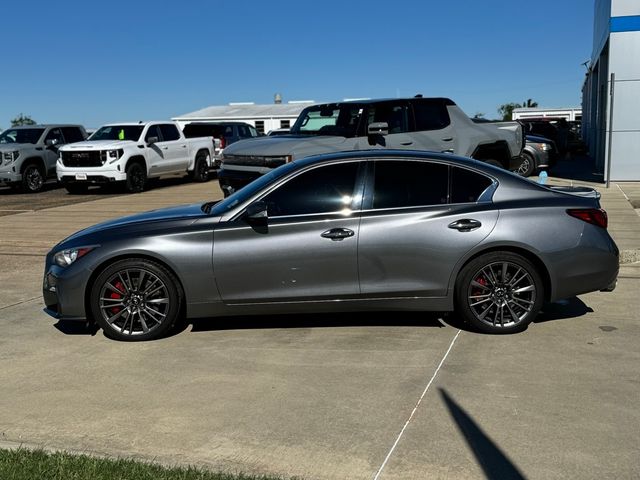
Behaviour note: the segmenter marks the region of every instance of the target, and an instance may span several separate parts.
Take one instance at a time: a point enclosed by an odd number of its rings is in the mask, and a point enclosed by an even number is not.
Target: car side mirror
[[[151,145],[157,143],[159,139],[155,136],[148,138],[146,143],[149,145]]]
[[[45,141],[45,145],[48,146],[54,146],[58,144],[58,140],[56,139],[48,139]]]
[[[374,122],[368,125],[368,135],[371,136],[379,135],[383,136],[388,135],[388,122]]]
[[[265,223],[268,219],[267,205],[264,201],[260,200],[249,205],[246,209],[246,216],[247,220],[251,223]]]

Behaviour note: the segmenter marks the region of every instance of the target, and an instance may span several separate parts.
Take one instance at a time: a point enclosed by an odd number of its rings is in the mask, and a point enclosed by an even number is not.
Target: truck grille
[[[99,167],[103,165],[106,160],[106,152],[96,151],[63,151],[61,154],[62,163],[67,167]]]
[[[230,165],[256,166],[265,166],[265,156],[257,156],[235,155],[224,155],[224,163]]]

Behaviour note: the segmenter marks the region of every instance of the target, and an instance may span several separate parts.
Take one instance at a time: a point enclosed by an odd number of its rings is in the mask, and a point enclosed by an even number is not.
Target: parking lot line
[[[414,407],[412,411],[398,435],[395,441],[375,475],[373,480],[378,480],[384,469],[388,461],[395,449],[416,412],[422,401],[436,377],[438,373],[452,349],[455,342],[462,330],[458,330],[456,334],[450,343],[448,348],[434,372]]]

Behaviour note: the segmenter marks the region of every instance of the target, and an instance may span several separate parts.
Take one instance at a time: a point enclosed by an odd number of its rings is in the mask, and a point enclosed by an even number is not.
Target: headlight
[[[80,247],[78,248],[68,249],[57,252],[53,257],[54,261],[58,266],[63,267],[67,267],[73,263],[78,259],[82,257],[88,253],[96,247]]]
[[[20,152],[16,150],[16,151],[5,152],[3,156],[4,160],[4,163],[7,165],[18,159]]]
[[[551,150],[551,145],[547,143],[532,143],[533,147],[539,150],[546,151],[544,152]]]
[[[124,149],[120,149],[116,150],[108,150],[107,154],[111,164],[112,163],[122,157],[124,153]]]
[[[266,167],[273,168],[283,165],[292,161],[292,155],[286,155],[284,156],[280,156],[264,157],[264,164]]]

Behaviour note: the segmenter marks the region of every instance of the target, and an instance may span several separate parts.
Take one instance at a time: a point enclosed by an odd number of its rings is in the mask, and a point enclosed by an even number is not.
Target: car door
[[[388,125],[388,134],[375,138],[376,146],[391,149],[415,149],[414,139],[410,133],[411,114],[408,101],[403,100],[399,101],[391,101],[377,102],[369,105],[366,115],[367,121],[367,132],[369,124],[383,122]]]
[[[298,174],[262,197],[268,208],[268,223],[263,229],[249,225],[243,217],[219,224],[214,231],[213,263],[216,282],[221,297],[226,304],[276,302],[289,302],[353,297],[359,293],[357,258],[357,246],[359,222],[358,208],[360,196],[354,193],[362,162],[344,162],[313,167]]]
[[[358,240],[358,256],[361,291],[364,296],[404,296],[437,297],[445,296],[452,272],[459,259],[488,235],[496,224],[498,213],[486,199],[494,184],[491,178],[476,172],[440,162],[421,160],[376,160],[370,162],[370,173],[367,183]]]
[[[413,99],[411,103],[414,121],[413,133],[411,134],[414,139],[414,145],[416,149],[459,154],[463,154],[466,152],[460,152],[458,147],[459,143],[454,127],[452,126],[447,107],[448,100],[444,99]]]
[[[162,147],[165,153],[166,173],[175,173],[185,171],[189,162],[189,151],[186,140],[180,134],[175,124],[160,124],[159,126],[162,137]]]
[[[47,172],[47,175],[52,175],[55,173],[56,163],[59,157],[59,148],[65,143],[63,134],[60,128],[51,128],[45,137],[44,141],[45,145],[44,147],[45,151],[45,160]]]
[[[168,147],[165,146],[161,135],[159,125],[155,124],[151,124],[148,128],[145,134],[144,139],[146,146],[146,158],[148,166],[149,176],[157,176],[168,172]],[[149,141],[155,137],[155,142],[151,143]]]

